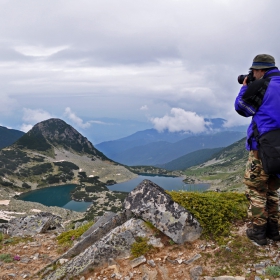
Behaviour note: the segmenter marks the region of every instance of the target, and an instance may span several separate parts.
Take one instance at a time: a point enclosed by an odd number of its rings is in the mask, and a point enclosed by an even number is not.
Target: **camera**
[[[239,84],[243,84],[245,78],[247,77],[246,83],[247,85],[255,80],[255,77],[253,76],[253,72],[252,70],[246,75],[239,75],[237,79]]]

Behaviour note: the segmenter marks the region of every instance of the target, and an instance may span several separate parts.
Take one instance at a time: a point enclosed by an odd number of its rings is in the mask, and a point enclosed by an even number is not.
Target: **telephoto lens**
[[[247,77],[246,83],[247,85],[254,81],[255,81],[255,77],[253,76],[253,72],[251,69],[247,75],[239,75],[237,79],[239,84],[243,84],[245,78]]]
[[[239,84],[243,84],[244,80],[248,75],[239,75],[237,79]]]

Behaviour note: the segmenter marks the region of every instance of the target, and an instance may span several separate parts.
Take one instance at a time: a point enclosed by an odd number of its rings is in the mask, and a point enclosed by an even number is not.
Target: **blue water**
[[[63,208],[80,212],[83,212],[93,203],[89,202],[78,202],[71,200],[71,196],[70,193],[75,189],[76,185],[72,184],[70,185],[56,186],[52,187],[44,188],[28,192],[20,195],[18,199],[25,201],[37,202],[47,206],[57,206]]]
[[[209,188],[209,184],[197,184],[193,185],[189,184],[185,184],[183,181],[183,177],[160,176],[157,175],[140,175],[136,178],[126,182],[120,183],[110,186],[108,186],[109,189],[113,191],[118,191],[129,192],[131,191],[141,183],[145,179],[149,180],[153,182],[161,187],[166,190],[172,190],[179,191],[177,190],[196,191],[204,191]]]
[[[71,184],[71,185],[56,186],[52,187],[44,188],[28,192],[21,195],[17,198],[21,200],[28,201],[37,202],[47,206],[56,206],[67,209],[75,211],[82,212],[86,211],[88,207],[93,203],[91,202],[78,202],[71,200],[71,196],[70,193],[75,189],[76,185]],[[126,182],[113,185],[107,188],[113,191],[118,191],[129,192],[135,188],[140,183],[145,179],[151,180],[152,181],[161,187],[166,190],[171,190],[202,191],[208,189],[209,185],[207,184],[200,184],[192,185],[184,184],[181,177],[173,177],[152,175],[139,175],[138,177],[132,180]]]

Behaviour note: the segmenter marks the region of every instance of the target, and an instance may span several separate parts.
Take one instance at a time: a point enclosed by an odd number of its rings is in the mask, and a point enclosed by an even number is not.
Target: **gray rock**
[[[156,265],[154,261],[155,260],[149,260],[148,259],[147,264],[154,268],[155,266],[156,268]]]
[[[143,180],[133,191],[131,191],[124,201],[124,208],[133,212],[137,216],[152,223],[155,227],[168,236],[176,243],[180,244],[189,241],[193,241],[200,237],[202,230],[201,226],[191,213],[181,206],[172,200],[170,196],[160,187],[151,181],[147,180]]]
[[[140,256],[140,257],[133,259],[130,263],[131,267],[134,268],[146,262],[146,258],[144,256]]]
[[[200,254],[196,254],[195,256],[188,260],[181,261],[184,263],[188,265],[195,261],[196,260],[202,257],[201,256]]]
[[[152,236],[149,241],[148,244],[151,245],[156,248],[160,248],[164,247],[164,244],[162,243],[160,238],[155,238],[157,237]]]
[[[82,222],[76,222],[74,226],[74,230],[75,229],[79,228],[82,224]]]
[[[145,226],[145,224],[142,220],[136,219],[130,219],[122,225],[117,227],[109,232],[99,240],[78,255],[71,259],[66,263],[59,267],[44,278],[42,279],[49,280],[68,279],[63,277],[77,276],[91,268],[102,265],[108,262],[108,259],[111,258],[115,259],[130,256],[130,250],[131,246],[135,241],[135,237],[138,236],[143,235],[146,229],[146,235],[152,234],[151,229]]]
[[[190,276],[191,280],[198,280],[199,278],[200,275],[201,277],[203,270],[201,266],[196,266],[190,269]]]
[[[24,257],[20,259],[21,264],[22,263],[26,263],[26,264],[30,262],[30,259],[28,257]]]
[[[53,214],[45,212],[42,212],[35,215],[27,216],[24,217],[11,219],[7,225],[6,226],[6,230],[3,232],[13,237],[18,236],[18,237],[27,236],[33,236],[37,234],[46,232],[48,230],[60,229],[62,226],[61,224],[62,218]]]
[[[127,221],[127,217],[125,212],[120,213],[106,212],[103,216],[98,219],[96,223],[91,226],[78,240],[76,244],[69,250],[64,254],[60,257],[63,258],[69,258],[77,255],[84,251],[87,248],[103,237],[105,235],[113,229]]]

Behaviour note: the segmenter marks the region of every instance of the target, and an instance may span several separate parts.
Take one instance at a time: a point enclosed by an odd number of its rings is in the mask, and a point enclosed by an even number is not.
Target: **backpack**
[[[280,174],[280,129],[273,130],[263,134],[263,135],[259,136],[259,132],[256,124],[255,122],[253,128],[254,132],[254,136],[257,141],[258,144],[259,156],[261,160],[265,173],[270,174]]]

